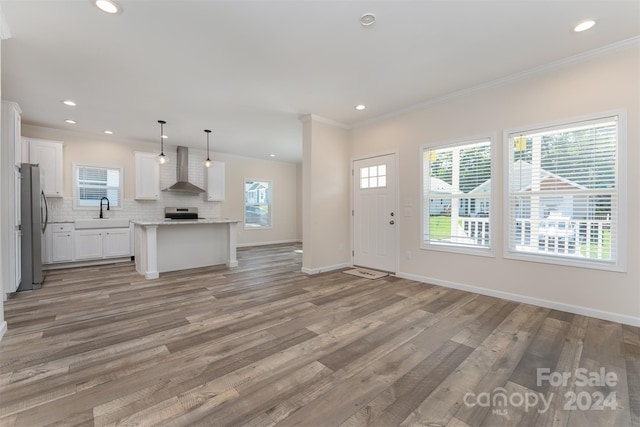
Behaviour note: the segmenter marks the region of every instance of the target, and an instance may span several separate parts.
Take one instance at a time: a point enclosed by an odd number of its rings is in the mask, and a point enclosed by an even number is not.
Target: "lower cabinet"
[[[73,260],[73,239],[74,227],[73,223],[52,223],[47,226],[45,233],[43,245],[43,256],[42,263],[46,264],[54,262],[69,262]]]
[[[52,231],[51,236],[51,257],[50,262],[65,262],[72,261],[73,257],[73,246],[72,231]]]
[[[100,259],[104,257],[103,244],[103,230],[92,229],[90,230],[79,230],[74,232],[74,246],[75,260]]]
[[[129,228],[125,229],[110,229],[106,231],[103,236],[104,244],[103,246],[104,250],[104,258],[129,256],[131,253],[130,244],[131,246],[131,233]]]
[[[21,281],[22,269],[21,253],[22,239],[22,231],[18,230],[14,232],[14,244],[16,257],[15,255],[15,271],[16,269],[15,277],[16,277],[13,290],[15,291],[18,287]]]
[[[126,257],[131,255],[131,233],[130,228],[91,229],[75,230],[73,223],[61,223],[57,224],[50,224],[45,234],[45,249],[42,263],[54,263],[80,261],[97,260],[108,258]]]

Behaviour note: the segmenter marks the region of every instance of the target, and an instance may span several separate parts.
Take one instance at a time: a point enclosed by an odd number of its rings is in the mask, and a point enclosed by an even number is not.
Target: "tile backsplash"
[[[188,196],[171,193],[161,193],[161,200],[155,201],[141,201],[130,199],[123,199],[123,209],[112,209],[108,211],[104,210],[104,217],[109,218],[150,219],[159,219],[164,217],[164,207],[197,207],[199,216],[205,218],[216,218],[220,217],[220,202],[210,202],[204,201],[204,195]],[[76,219],[93,218],[97,218],[99,213],[99,208],[89,209],[73,209],[73,199],[65,197],[63,198],[47,198],[49,213],[49,222],[60,222],[71,221]]]

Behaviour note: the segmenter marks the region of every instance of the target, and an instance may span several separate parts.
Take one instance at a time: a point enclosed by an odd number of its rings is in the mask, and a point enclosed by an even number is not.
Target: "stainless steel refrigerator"
[[[45,195],[43,191],[44,177],[43,172],[38,165],[22,163],[20,168],[21,176],[21,230],[22,234],[21,251],[22,269],[21,282],[17,290],[21,291],[39,289],[42,285],[43,280],[42,261],[42,247],[44,234],[48,219],[48,209]]]

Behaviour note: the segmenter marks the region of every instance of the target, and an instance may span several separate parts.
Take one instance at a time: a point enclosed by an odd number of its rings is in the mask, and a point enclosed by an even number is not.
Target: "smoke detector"
[[[374,24],[376,19],[375,15],[372,13],[365,13],[360,17],[360,21],[361,25],[366,26],[370,26]]]

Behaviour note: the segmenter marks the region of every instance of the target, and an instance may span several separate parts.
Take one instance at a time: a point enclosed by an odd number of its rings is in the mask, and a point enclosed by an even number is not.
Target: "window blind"
[[[77,205],[86,207],[91,206],[99,206],[101,197],[107,197],[111,207],[121,207],[121,173],[120,169],[89,166],[76,166]]]
[[[617,257],[618,178],[617,174],[618,132],[618,117],[607,117],[601,119],[569,124],[557,127],[509,134],[508,200],[509,224],[508,245],[511,252],[527,253],[545,257],[564,258],[606,263],[615,262]]]

